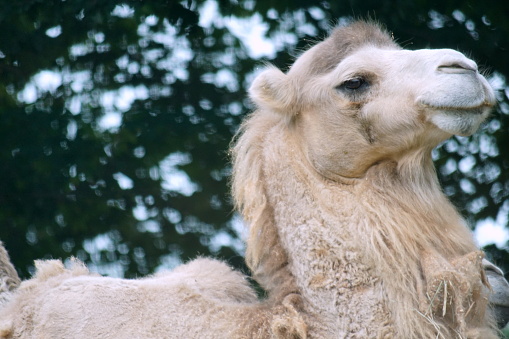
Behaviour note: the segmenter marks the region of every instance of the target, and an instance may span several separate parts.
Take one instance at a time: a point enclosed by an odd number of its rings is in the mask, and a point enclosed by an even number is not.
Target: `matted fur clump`
[[[249,228],[246,258],[255,278],[269,293],[267,300],[259,300],[244,277],[220,262],[208,259],[197,259],[170,272],[139,280],[125,280],[93,276],[80,264],[65,270],[60,262],[40,263],[36,276],[20,285],[0,312],[0,337],[147,338],[427,338],[498,338],[488,306],[489,286],[483,268],[483,253],[478,250],[465,223],[440,189],[431,157],[431,150],[453,134],[468,135],[475,132],[494,104],[493,92],[473,61],[453,50],[405,50],[400,48],[385,31],[373,23],[358,22],[333,30],[330,37],[302,54],[287,73],[269,66],[256,77],[249,95],[258,108],[244,122],[232,146],[233,168],[232,190],[235,201]]]

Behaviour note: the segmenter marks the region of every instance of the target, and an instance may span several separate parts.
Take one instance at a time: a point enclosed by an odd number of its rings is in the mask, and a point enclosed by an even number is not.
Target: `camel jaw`
[[[461,108],[432,108],[429,118],[430,122],[443,131],[450,134],[462,136],[468,136],[474,134],[481,124],[488,116],[491,110],[491,106],[484,105],[484,106]]]

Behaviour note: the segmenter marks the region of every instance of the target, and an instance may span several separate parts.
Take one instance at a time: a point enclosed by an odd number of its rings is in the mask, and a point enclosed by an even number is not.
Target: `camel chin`
[[[467,136],[471,135],[476,132],[476,131],[489,113],[489,109],[484,107],[475,107],[477,108],[453,109],[455,108],[447,109],[437,109],[431,114],[430,120],[434,125],[443,131],[452,135]]]

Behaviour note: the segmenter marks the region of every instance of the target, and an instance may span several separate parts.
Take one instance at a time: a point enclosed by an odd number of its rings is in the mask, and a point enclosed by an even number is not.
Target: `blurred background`
[[[0,7],[0,236],[21,276],[27,279],[33,271],[33,259],[78,257],[98,273],[121,277],[135,277],[170,268],[199,255],[219,257],[247,273],[243,263],[243,221],[233,210],[228,190],[230,167],[227,148],[243,117],[253,109],[245,93],[256,73],[269,61],[285,71],[300,51],[326,35],[331,26],[357,18],[372,18],[384,24],[402,46],[409,49],[456,48],[477,61],[495,90],[499,103],[489,121],[472,138],[454,137],[433,152],[443,189],[457,206],[494,262],[508,271],[509,163],[509,2],[496,0],[475,1],[367,0],[306,1],[300,0],[258,1],[213,0],[202,1],[26,0],[5,2]]]

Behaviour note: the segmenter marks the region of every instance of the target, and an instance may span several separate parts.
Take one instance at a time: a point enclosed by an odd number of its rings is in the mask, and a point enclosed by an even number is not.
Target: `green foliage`
[[[509,330],[505,328],[502,330],[503,338],[509,338]]]
[[[506,221],[509,208],[509,150],[507,80],[509,73],[509,23],[505,17],[509,6],[506,2],[402,1],[243,1],[217,0],[218,10],[208,24],[200,23],[200,8],[214,1],[31,1],[5,3],[0,9],[0,188],[0,234],[22,276],[27,277],[34,258],[64,258],[73,255],[106,272],[118,271],[127,276],[146,275],[157,268],[200,255],[217,255],[244,269],[240,246],[231,246],[237,237],[232,219],[234,215],[228,192],[228,145],[243,116],[252,108],[246,98],[246,90],[254,70],[264,61],[255,59],[244,41],[230,31],[226,22],[231,17],[249,19],[258,13],[277,48],[269,61],[285,69],[298,51],[326,34],[332,22],[354,17],[371,17],[384,23],[406,48],[454,48],[468,53],[500,81],[499,107],[481,133],[471,138],[455,138],[436,151],[437,164],[445,190],[471,223],[490,217]],[[506,252],[491,247],[490,252],[504,264],[509,262]],[[169,173],[174,178],[187,178],[187,186],[168,182]],[[120,118],[121,124],[106,128],[105,119]],[[42,74],[57,74],[59,79],[54,86]]]

